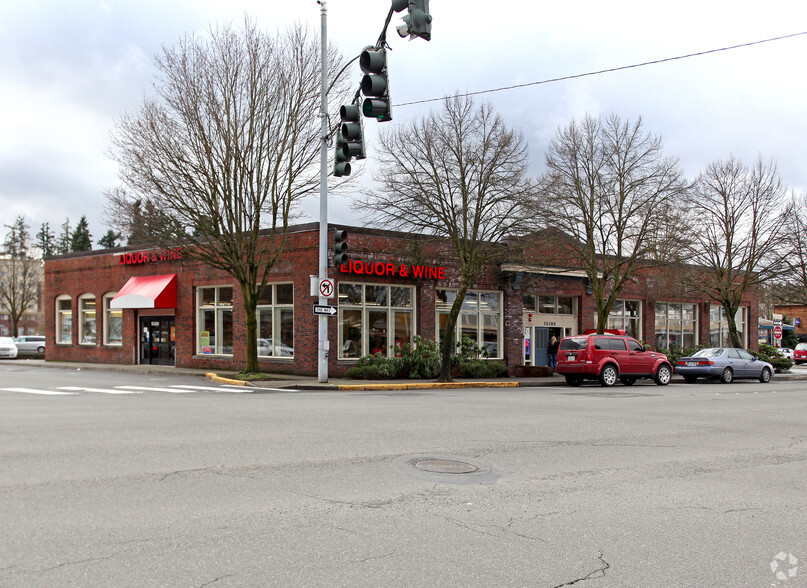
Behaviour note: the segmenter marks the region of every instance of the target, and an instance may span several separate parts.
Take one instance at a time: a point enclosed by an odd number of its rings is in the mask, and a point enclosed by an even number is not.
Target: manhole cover
[[[439,459],[429,459],[418,461],[414,464],[416,468],[429,472],[449,474],[465,474],[474,472],[479,469],[475,466],[465,462],[453,460]]]

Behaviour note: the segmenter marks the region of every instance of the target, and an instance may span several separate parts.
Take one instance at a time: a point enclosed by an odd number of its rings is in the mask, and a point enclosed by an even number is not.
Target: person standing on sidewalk
[[[554,373],[556,368],[559,343],[556,337],[552,336],[549,341],[547,349],[548,361],[549,367],[551,367]]]

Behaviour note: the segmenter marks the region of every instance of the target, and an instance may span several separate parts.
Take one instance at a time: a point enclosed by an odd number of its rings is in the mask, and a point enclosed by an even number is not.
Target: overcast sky
[[[154,56],[188,32],[204,33],[209,24],[242,21],[245,14],[270,33],[299,21],[320,32],[320,8],[315,0],[191,0],[70,0],[32,0],[0,3],[0,220],[7,225],[22,213],[35,233],[44,221],[56,232],[68,216],[73,227],[81,215],[87,215],[94,240],[106,233],[104,190],[117,184],[117,169],[107,156],[115,116],[135,111],[143,96],[152,90]],[[685,0],[673,3],[628,1],[528,2],[516,0],[431,0],[432,41],[400,39],[393,29],[401,15],[394,15],[388,35],[391,96],[395,124],[440,105],[436,102],[412,106],[396,105],[463,92],[473,92],[585,73],[735,45],[807,31],[807,1]],[[785,183],[798,192],[807,192],[807,75],[807,34],[789,39],[623,71],[481,95],[477,98],[490,100],[511,126],[521,129],[529,143],[531,167],[536,175],[542,171],[545,148],[560,127],[589,113],[597,117],[614,111],[626,120],[642,116],[647,130],[663,136],[666,154],[679,157],[685,172],[693,179],[709,162],[734,154],[750,163],[759,155],[776,160]],[[327,0],[328,38],[349,58],[377,40],[390,6],[387,0]],[[347,198],[334,198],[329,204],[329,221],[351,225],[363,224],[350,211]],[[304,204],[310,222],[318,220],[318,195]],[[375,121],[368,121],[368,159],[372,159]],[[356,64],[354,76],[357,86],[361,74]]]

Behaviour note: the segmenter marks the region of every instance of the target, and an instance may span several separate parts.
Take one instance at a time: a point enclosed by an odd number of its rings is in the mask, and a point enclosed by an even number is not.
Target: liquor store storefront
[[[75,253],[45,260],[46,360],[131,364],[154,364],[218,370],[242,370],[246,359],[245,317],[239,286],[229,274],[195,260],[179,249],[122,248]],[[349,262],[328,270],[333,289],[329,302],[333,315],[326,318],[313,312],[319,296],[313,278],[318,272],[318,223],[289,227],[282,255],[272,269],[257,306],[257,343],[260,368],[264,372],[317,375],[318,321],[328,320],[329,375],[339,377],[362,357],[377,353],[393,357],[417,336],[437,341],[444,337],[448,316],[461,282],[446,242],[419,235],[366,228],[348,228]],[[528,256],[518,264],[495,264],[484,269],[466,294],[457,321],[455,338],[469,337],[487,360],[505,362],[511,374],[547,364],[546,348],[550,338],[576,334],[596,326],[593,299],[579,270],[533,266]],[[617,302],[608,327],[622,329],[644,341],[656,341],[656,314],[681,309],[675,298],[658,307],[641,279]],[[709,337],[709,308],[701,303],[690,303],[695,316],[683,328]],[[267,248],[275,246],[269,234],[262,237]],[[747,313],[747,326],[757,319],[752,313]],[[664,329],[682,328],[671,320]],[[666,340],[675,339],[665,331]]]

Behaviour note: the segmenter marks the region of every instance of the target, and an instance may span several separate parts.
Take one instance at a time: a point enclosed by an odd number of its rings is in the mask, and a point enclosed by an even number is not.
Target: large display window
[[[408,286],[395,286],[349,283],[339,283],[339,359],[351,359],[378,353],[392,358],[404,344],[411,343],[412,337],[415,331],[414,322],[415,288]]]
[[[197,288],[197,353],[204,354],[232,355],[233,351],[233,288],[229,286],[210,286]]]
[[[619,299],[615,301],[609,315],[607,325],[607,329],[620,329],[625,330],[626,334],[639,340],[642,340],[641,317],[641,301],[635,300],[623,300]]]
[[[727,315],[723,307],[716,305],[710,305],[710,345],[714,347],[733,347],[731,340]],[[742,347],[746,347],[748,343],[747,338],[747,308],[743,307],[736,312],[735,320],[738,333]]]
[[[258,356],[263,357],[279,357],[294,358],[294,336],[293,283],[279,283],[277,284],[267,284],[258,302],[257,310],[258,330]]]
[[[70,296],[62,295],[57,298],[56,303],[56,327],[55,340],[57,344],[71,344],[72,342],[72,300]]]
[[[656,349],[683,349],[694,347],[697,342],[697,306],[693,304],[686,304],[658,302],[655,307],[655,329]]]
[[[501,339],[502,311],[501,293],[494,291],[468,290],[462,304],[456,327],[456,341],[459,342],[463,336],[467,337],[490,358],[502,358]],[[436,317],[438,328],[438,343],[444,336],[450,310],[457,296],[457,290],[440,289],[436,290]]]

